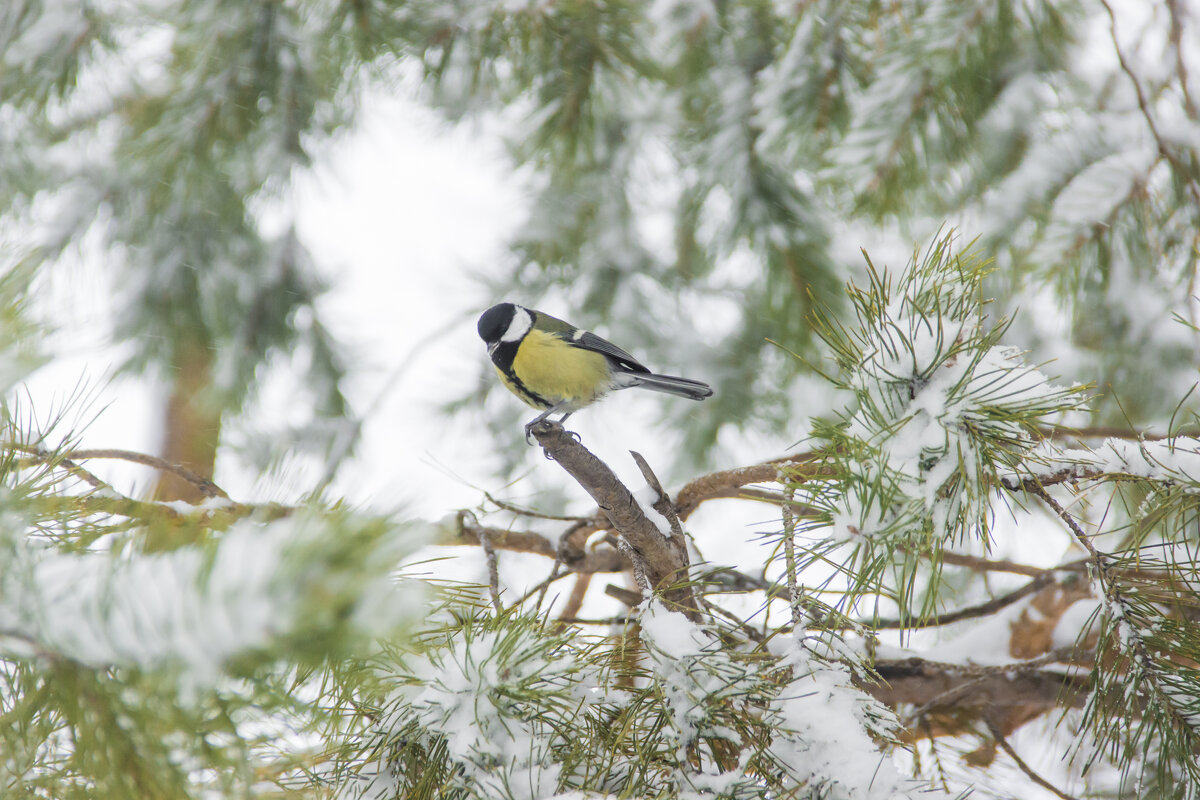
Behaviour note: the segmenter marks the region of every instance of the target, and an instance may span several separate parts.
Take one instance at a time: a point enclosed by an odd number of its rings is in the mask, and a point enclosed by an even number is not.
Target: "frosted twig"
[[[229,499],[229,495],[212,481],[199,475],[184,467],[156,456],[120,449],[77,449],[59,453],[51,453],[38,448],[13,442],[6,442],[3,446],[28,454],[32,457],[42,461],[60,460],[64,467],[80,469],[73,462],[78,460],[99,459],[117,459],[152,467],[175,475],[196,487],[203,496]],[[90,480],[83,478],[99,488],[107,488],[107,483],[102,487]]]
[[[547,520],[585,523],[592,521],[591,518],[585,517],[548,514],[519,506],[497,498],[485,491],[484,496],[487,500],[501,509],[527,517]]]
[[[788,486],[785,490],[785,502],[781,508],[783,528],[783,539],[787,576],[788,597],[792,621],[798,631],[805,626],[804,614],[801,609],[797,575],[797,566],[794,541],[795,521],[792,509],[792,504],[794,497],[794,487]]]
[[[1013,760],[1016,764],[1031,780],[1064,800],[1077,800],[1076,798],[1062,791],[1038,774],[1015,752],[998,726],[990,719],[985,719],[988,728],[995,741]]]
[[[1109,17],[1111,34],[1115,52],[1122,70],[1130,80],[1134,88],[1139,108],[1155,141],[1159,154],[1171,164],[1179,176],[1186,178],[1186,184],[1196,203],[1200,205],[1200,190],[1197,186],[1195,180],[1190,177],[1190,171],[1185,164],[1181,163],[1178,156],[1173,152],[1161,134],[1150,110],[1148,101],[1140,81],[1130,65],[1120,44],[1117,32],[1116,15],[1108,0],[1100,0],[1101,4],[1106,10]]]
[[[484,552],[489,578],[489,587],[493,605],[498,615],[503,612],[503,606],[500,599],[498,568],[498,558],[494,547],[492,546],[490,536],[485,529],[479,528],[479,535],[480,543]]]
[[[636,583],[641,591],[644,600],[652,596],[652,588],[648,578],[644,560],[622,535],[617,536],[617,546],[621,553],[631,562]]]
[[[1048,570],[1014,591],[978,605],[965,608],[950,613],[937,615],[929,619],[910,622],[906,622],[899,619],[883,621],[873,625],[863,622],[864,627],[880,630],[902,628],[909,630],[937,627],[968,619],[988,616],[1055,582],[1053,570]]]
[[[1040,433],[1047,438],[1064,439],[1106,439],[1110,438],[1132,440],[1159,441],[1182,437],[1195,437],[1200,436],[1200,430],[1190,428],[1167,433],[1143,432],[1124,427],[1110,426],[1096,426],[1077,428],[1062,426],[1047,426],[1038,429]]]
[[[686,564],[687,560],[686,545],[680,520],[675,505],[663,488],[659,480],[645,459],[640,453],[631,450],[630,454],[650,487],[654,490],[659,499],[653,504],[653,508],[661,514],[666,517],[671,528],[672,536],[678,546],[683,548],[682,557]]]
[[[1107,561],[1107,556],[1099,551],[1075,520],[1044,488],[1038,487],[1033,492],[1052,508],[1068,527],[1076,538],[1087,550],[1105,594],[1105,598],[1110,607],[1108,613],[1113,613],[1112,606],[1120,606],[1116,610],[1123,618],[1122,622],[1128,632],[1128,645],[1133,661],[1139,665],[1175,723],[1184,729],[1196,731],[1196,725],[1176,706],[1176,695],[1169,687],[1163,686],[1159,668],[1155,663],[1137,625],[1128,618],[1129,603],[1124,597],[1116,576]]]
[[[1200,115],[1190,93],[1188,71],[1182,53],[1181,43],[1183,31],[1183,13],[1180,7],[1180,0],[1166,0],[1170,21],[1169,37],[1175,55],[1176,71],[1179,75],[1181,92],[1183,98],[1185,110],[1190,118],[1195,119]]]

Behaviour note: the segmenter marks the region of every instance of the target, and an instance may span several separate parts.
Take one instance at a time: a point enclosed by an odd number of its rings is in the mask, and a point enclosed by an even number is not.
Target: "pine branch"
[[[618,480],[613,472],[557,423],[544,421],[532,427],[531,432],[549,457],[563,467],[596,502],[619,536],[618,542],[629,548],[636,575],[643,570],[650,589],[663,592],[663,596],[690,618],[698,618],[699,612],[691,587],[687,584],[688,556],[681,535],[659,529],[648,519],[631,492]]]
[[[1200,186],[1198,186],[1192,170],[1181,161],[1174,148],[1165,140],[1153,115],[1140,81],[1130,65],[1120,44],[1117,32],[1116,16],[1108,0],[1099,0],[1108,15],[1113,46],[1121,68],[1133,86],[1136,95],[1138,107],[1155,142],[1160,156],[1166,159],[1174,169],[1177,176],[1183,180],[1194,202],[1200,207]],[[1186,72],[1181,70],[1180,76],[1186,94]]]
[[[562,558],[564,565],[573,573],[620,572],[629,569],[629,563],[613,548],[601,548],[589,553],[568,551],[567,556],[547,538],[541,534],[525,531],[516,531],[479,525],[474,516],[461,511],[457,518],[457,528],[454,539],[440,542],[444,544],[459,544],[480,545],[482,537],[487,537],[493,548],[517,552],[532,553],[553,559]]]
[[[1046,665],[1054,663],[1085,664],[1092,653],[1077,651],[1073,646],[1024,662],[1011,662],[994,666],[982,666],[931,661],[916,657],[902,660],[877,660],[873,667],[883,681],[863,687],[879,701],[893,708],[915,708],[909,735],[922,728],[931,736],[956,735],[971,731],[973,722],[991,718],[1004,731],[1011,732],[1029,720],[1067,708],[1082,707],[1088,699],[1087,680],[1076,673],[1045,669]]]
[[[946,613],[940,613],[923,620],[903,619],[886,620],[878,622],[862,621],[862,626],[876,630],[897,629],[912,630],[943,626],[964,620],[988,616],[1031,595],[1055,582],[1054,571],[1045,571],[1033,580],[1013,591],[981,604]]]
[[[1014,750],[1004,734],[991,719],[985,718],[985,722],[996,743],[1011,757],[1021,771],[1037,784],[1050,791],[1062,800],[1078,800],[1072,796],[1059,789],[1034,771]]]
[[[1041,486],[1031,491],[1054,511],[1088,553],[1090,565],[1103,589],[1107,605],[1108,623],[1118,630],[1118,649],[1126,651],[1136,667],[1135,675],[1147,677],[1152,690],[1146,694],[1145,705],[1161,710],[1174,731],[1183,734],[1182,741],[1173,742],[1177,749],[1166,754],[1177,761],[1193,780],[1200,777],[1200,772],[1194,760],[1194,753],[1200,745],[1200,730],[1192,713],[1181,708],[1180,703],[1195,702],[1187,694],[1180,697],[1178,687],[1170,685],[1170,677],[1151,653],[1137,619],[1140,615],[1132,601],[1131,593],[1122,588],[1119,576],[1115,575],[1107,555],[1099,551],[1074,518]],[[1097,685],[1101,686],[1107,672],[1112,673],[1116,690],[1124,692],[1129,686],[1116,679],[1115,672],[1119,665],[1098,672],[1096,676]],[[1142,727],[1138,735],[1167,737],[1168,732]],[[1112,720],[1095,720],[1104,729],[1114,724]],[[1122,763],[1127,766],[1133,763],[1132,756],[1122,755]],[[1149,765],[1142,765],[1143,773]]]

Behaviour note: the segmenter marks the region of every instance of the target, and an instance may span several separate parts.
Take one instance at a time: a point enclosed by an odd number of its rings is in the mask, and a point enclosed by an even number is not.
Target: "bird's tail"
[[[622,382],[631,387],[636,386],[700,401],[710,396],[714,393],[709,386],[702,382],[684,378],[650,373],[624,373]]]

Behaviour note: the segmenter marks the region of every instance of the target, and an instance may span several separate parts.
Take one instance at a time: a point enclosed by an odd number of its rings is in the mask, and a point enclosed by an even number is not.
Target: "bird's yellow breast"
[[[523,339],[514,358],[512,366],[513,372],[530,391],[547,400],[551,405],[566,401],[574,409],[583,407],[596,400],[611,388],[611,372],[606,358],[601,354],[574,346],[555,336],[533,328]]]

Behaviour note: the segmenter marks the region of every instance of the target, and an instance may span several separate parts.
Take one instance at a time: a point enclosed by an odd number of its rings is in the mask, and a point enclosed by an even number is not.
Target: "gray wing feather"
[[[564,338],[572,344],[578,347],[600,353],[612,360],[619,366],[627,371],[639,373],[646,373],[650,371],[632,356],[612,343],[588,331],[576,332]]]

